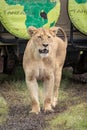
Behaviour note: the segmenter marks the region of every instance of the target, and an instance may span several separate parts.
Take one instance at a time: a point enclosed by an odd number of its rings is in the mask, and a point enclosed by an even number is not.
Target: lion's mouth
[[[43,50],[39,49],[39,53],[44,54],[46,54],[50,51],[46,49],[41,49]]]

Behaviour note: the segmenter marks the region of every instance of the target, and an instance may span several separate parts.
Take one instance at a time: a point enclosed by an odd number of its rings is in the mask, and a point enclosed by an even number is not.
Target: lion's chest
[[[37,65],[36,69],[37,67],[36,72],[36,76],[37,80],[44,80],[45,78],[50,76],[50,74],[52,71],[50,67],[46,65],[43,64],[45,63],[41,63],[37,64]]]
[[[39,66],[38,64],[37,71],[37,79],[43,79],[46,74],[46,69],[44,65],[40,64]]]

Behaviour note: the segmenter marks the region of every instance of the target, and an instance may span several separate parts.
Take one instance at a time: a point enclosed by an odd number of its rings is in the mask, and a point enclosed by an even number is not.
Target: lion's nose
[[[49,45],[47,44],[41,44],[45,47],[47,47]]]

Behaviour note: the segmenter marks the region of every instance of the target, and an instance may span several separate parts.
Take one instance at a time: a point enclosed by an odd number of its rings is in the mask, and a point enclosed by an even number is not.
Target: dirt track
[[[21,96],[20,98],[20,96],[16,97],[15,96],[16,102],[18,99],[17,105],[16,103],[14,106],[14,100],[12,105],[12,100],[15,95],[9,95],[9,90],[10,92],[9,88],[7,91],[7,87],[5,88],[4,88],[0,86],[2,90],[1,89],[1,93],[6,100],[7,100],[8,104],[9,104],[10,101],[9,110],[9,111],[8,115],[7,120],[4,124],[0,126],[0,130],[44,130],[47,125],[48,125],[46,121],[50,120],[57,116],[60,113],[67,109],[67,106],[62,104],[64,103],[62,101],[61,104],[63,105],[59,105],[61,106],[55,108],[54,113],[44,113],[42,110],[41,113],[37,115],[33,114],[31,114],[28,112],[32,109],[31,108],[30,106],[23,103],[23,105],[20,101]],[[19,102],[21,103],[18,104],[18,102]],[[9,99],[12,98],[11,100]]]
[[[1,126],[0,125],[0,130],[44,130],[44,128],[45,128],[47,124],[46,125],[46,120],[49,120],[56,116],[56,114],[60,113],[60,112],[64,111],[65,108],[61,107],[63,108],[58,108],[57,110],[57,106],[55,112],[53,113],[46,114],[42,112],[38,115],[33,114],[29,114],[29,111],[30,107],[28,106],[13,106],[11,107],[10,108],[8,118],[6,122],[6,123]]]
[[[44,121],[44,116],[42,114],[36,115],[32,115],[30,114],[29,116],[29,108],[28,106],[24,107],[26,106],[13,106],[15,107],[11,107],[10,109],[8,118],[6,123],[0,127],[0,130],[43,130],[44,128],[45,123],[44,125],[45,122]]]

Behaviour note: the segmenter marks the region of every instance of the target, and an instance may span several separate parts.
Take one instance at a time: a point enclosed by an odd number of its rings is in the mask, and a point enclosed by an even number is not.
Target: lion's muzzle
[[[39,49],[39,53],[41,54],[45,54],[49,53],[49,49],[48,51],[45,47],[45,49]]]

